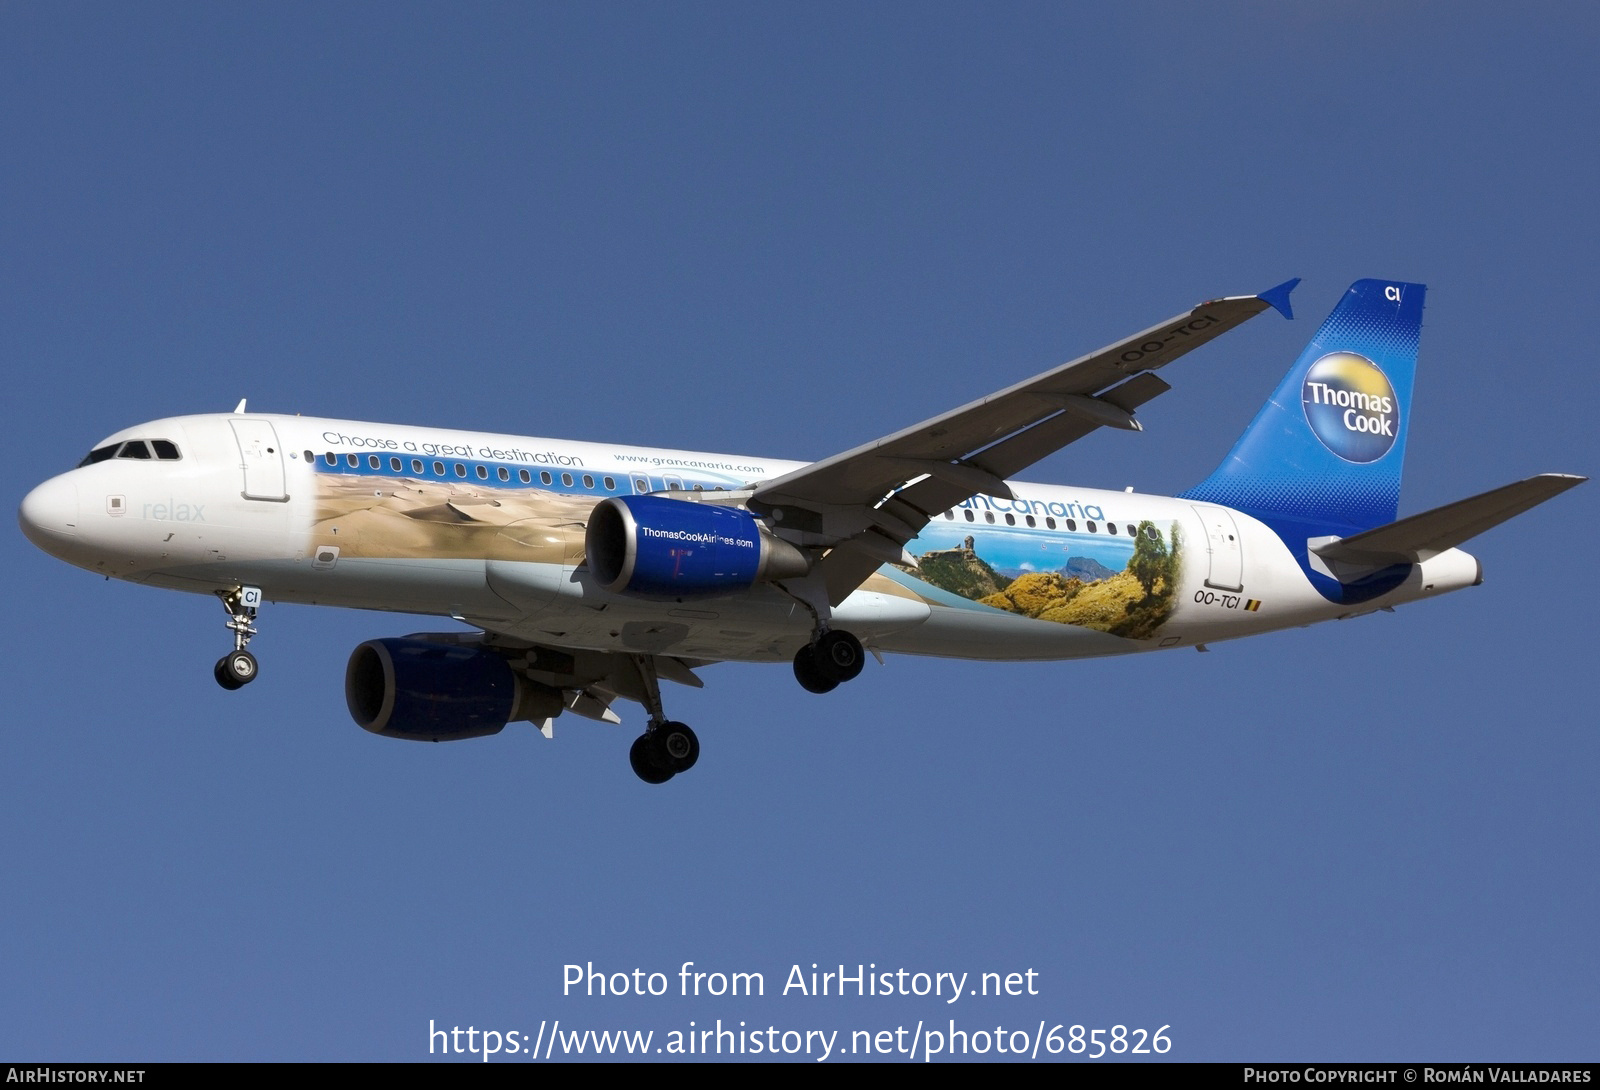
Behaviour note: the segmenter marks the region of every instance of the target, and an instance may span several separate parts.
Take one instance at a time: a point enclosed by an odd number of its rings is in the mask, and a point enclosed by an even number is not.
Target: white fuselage
[[[728,491],[794,470],[798,462],[251,413],[168,418],[109,436],[102,448],[133,439],[169,441],[178,458],[109,457],[48,480],[25,499],[20,517],[31,539],[64,560],[111,577],[207,594],[242,585],[259,586],[268,600],[447,616],[533,642],[596,650],[665,653],[695,659],[782,661],[809,639],[813,623],[793,596],[763,583],[728,595],[666,600],[609,593],[591,578],[582,552],[586,511],[607,496]],[[1011,500],[979,496],[935,518],[907,548],[909,567],[886,566],[834,610],[834,622],[882,651],[995,660],[1060,659],[1189,646],[1378,609],[1471,585],[1479,579],[1476,561],[1454,549],[1416,565],[1401,585],[1357,607],[1329,602],[1316,591],[1279,535],[1248,515],[1183,499],[1019,483]],[[1141,531],[1183,560],[1143,585],[1132,557]]]

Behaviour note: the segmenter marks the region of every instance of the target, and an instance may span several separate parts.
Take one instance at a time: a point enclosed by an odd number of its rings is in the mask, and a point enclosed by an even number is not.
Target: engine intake
[[[591,512],[586,531],[586,549],[589,568],[601,585],[611,592],[654,597],[710,597],[735,593],[757,583],[803,576],[811,567],[804,553],[774,535],[745,509],[655,496],[608,497]]]

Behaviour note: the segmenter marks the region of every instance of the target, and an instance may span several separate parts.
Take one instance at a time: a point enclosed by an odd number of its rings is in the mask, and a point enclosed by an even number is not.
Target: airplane
[[[239,690],[260,672],[249,646],[264,602],[297,602],[449,617],[471,629],[372,639],[355,648],[346,667],[346,703],[357,725],[382,736],[434,742],[495,735],[511,722],[531,721],[549,738],[561,713],[619,724],[618,699],[641,703],[649,721],[629,750],[633,772],[659,785],[696,765],[701,744],[692,728],[666,717],[660,681],[702,686],[697,670],[719,661],[790,662],[799,685],[820,695],[858,676],[869,652],[993,660],[1061,660],[1188,647],[1381,610],[1482,583],[1481,565],[1456,546],[1587,479],[1545,473],[1420,514],[1396,519],[1425,285],[1364,278],[1350,287],[1225,459],[1211,475],[1175,498],[1012,481],[1013,475],[1098,428],[1143,430],[1135,411],[1171,387],[1156,371],[1270,308],[1290,319],[1294,279],[1259,294],[1215,299],[1083,357],[867,444],[812,463],[249,412],[171,417],[109,435],[76,468],[39,484],[19,505],[21,529],[44,552],[107,577],[219,597],[235,647],[212,670],[224,689]]]

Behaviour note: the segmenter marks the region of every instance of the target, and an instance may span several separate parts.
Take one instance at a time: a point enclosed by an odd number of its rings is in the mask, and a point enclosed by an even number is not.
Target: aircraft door
[[[244,479],[243,496],[247,499],[280,502],[288,501],[283,455],[271,421],[266,419],[241,415],[229,419],[242,457]]]
[[[1193,508],[1200,518],[1206,533],[1209,566],[1205,586],[1230,591],[1242,591],[1242,548],[1236,524],[1230,512],[1224,508],[1194,505]]]

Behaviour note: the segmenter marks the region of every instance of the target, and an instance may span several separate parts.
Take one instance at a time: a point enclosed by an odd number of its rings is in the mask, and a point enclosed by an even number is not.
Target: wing
[[[934,515],[981,493],[1011,498],[1004,479],[1103,425],[1139,431],[1135,409],[1171,387],[1152,372],[1272,306],[1290,317],[1289,297],[1298,278],[1257,295],[1217,299],[1086,356],[891,435],[754,486],[751,508],[772,518],[781,535],[805,546],[830,548],[819,564],[832,604],[837,605],[886,560],[894,560]]]
[[[623,721],[611,706],[619,697],[660,711],[659,681],[666,680],[699,689],[704,684],[694,671],[713,661],[654,654],[597,651],[541,644],[495,630],[492,622],[460,618],[483,629],[478,632],[413,633],[405,639],[482,648],[499,654],[522,679],[521,696],[511,718],[535,722],[546,737],[553,736],[553,720],[565,711],[584,718],[616,724]]]

